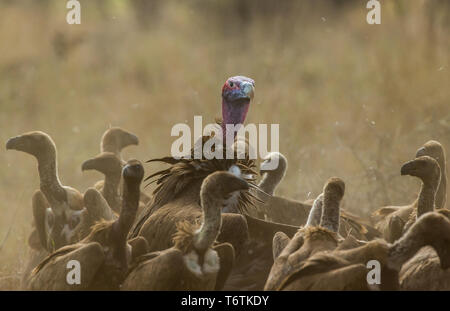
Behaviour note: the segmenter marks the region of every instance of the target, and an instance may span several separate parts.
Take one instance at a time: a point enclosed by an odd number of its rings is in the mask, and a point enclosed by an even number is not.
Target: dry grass
[[[329,176],[340,176],[346,183],[345,207],[361,215],[367,215],[375,208],[388,203],[399,204],[411,202],[418,188],[418,181],[399,174],[401,164],[413,157],[417,148],[429,139],[441,140],[450,155],[450,39],[449,6],[429,11],[423,1],[384,1],[381,26],[368,26],[365,21],[365,5],[358,3],[339,10],[331,6],[295,4],[281,15],[257,14],[255,6],[248,6],[249,15],[237,16],[238,10],[226,6],[227,1],[214,1],[210,7],[203,7],[193,0],[182,5],[171,2],[152,11],[150,22],[144,24],[136,22],[134,13],[125,1],[111,1],[108,7],[101,1],[83,1],[82,25],[70,26],[65,23],[65,1],[45,1],[46,6],[23,0],[0,2],[0,140],[4,144],[8,137],[32,130],[43,130],[52,136],[58,147],[60,176],[63,183],[83,191],[101,177],[94,172],[81,173],[80,163],[99,152],[99,138],[109,125],[121,126],[137,134],[141,141],[140,146],[127,148],[124,155],[142,160],[170,153],[170,129],[174,124],[186,121],[192,125],[194,115],[202,115],[206,123],[220,115],[220,89],[227,76],[243,74],[256,80],[256,98],[250,109],[248,123],[279,123],[281,135],[280,148],[289,160],[289,171],[279,190],[280,194],[299,199],[315,197]],[[14,288],[27,255],[27,237],[31,230],[31,195],[39,186],[35,160],[26,154],[0,150],[0,203],[0,244],[10,229],[10,233],[0,252],[0,289]],[[147,174],[159,168],[152,164],[146,166]]]

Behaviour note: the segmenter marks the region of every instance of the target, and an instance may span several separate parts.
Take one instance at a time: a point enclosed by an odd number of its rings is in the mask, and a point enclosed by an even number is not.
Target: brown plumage
[[[157,185],[151,202],[140,215],[129,237],[143,236],[149,243],[151,251],[164,250],[174,245],[171,238],[177,229],[176,224],[182,221],[187,221],[197,224],[202,215],[200,203],[200,188],[203,181],[207,176],[217,171],[227,171],[233,166],[238,166],[251,184],[254,180],[246,175],[254,173],[252,169],[255,163],[247,158],[242,160],[234,159],[176,159],[168,157],[162,159],[152,160],[172,164],[168,169],[155,173],[147,178],[157,177],[156,181]],[[219,241],[231,243],[238,253],[247,237],[247,225],[245,219],[242,215],[231,213],[224,213],[223,218],[222,232],[219,236]],[[245,210],[253,205],[255,198],[248,190],[232,193],[225,203],[221,211],[227,209],[235,211]],[[208,137],[203,137],[203,144],[207,141]]]
[[[450,290],[450,271],[443,271],[440,267],[439,256],[433,248],[429,247],[424,247],[410,260],[405,264],[400,272],[401,289],[406,290]],[[437,198],[439,179],[439,175],[436,171],[433,178],[433,174],[428,174],[427,187],[424,180],[421,192],[421,196],[418,201],[417,205],[417,209],[412,212],[408,221],[405,226],[405,228],[413,225],[417,218],[423,214],[434,210],[435,206],[435,198]],[[418,177],[421,175],[420,168],[427,164],[435,167],[428,170],[432,172],[440,169],[436,161],[430,161],[431,158],[427,156],[422,156],[410,162],[408,166],[401,172]],[[437,209],[436,213],[445,216],[447,220],[449,219],[450,211],[446,209]],[[450,241],[450,235],[441,232],[442,237]],[[421,160],[428,160],[430,163],[420,163]]]
[[[279,196],[273,195],[277,186],[281,181],[285,174],[288,164],[286,157],[278,152],[272,152],[266,157],[261,165],[260,173],[262,178],[258,186],[265,192],[273,196],[268,196],[260,192],[255,193],[262,202],[257,205],[255,211],[251,216],[256,216],[273,222],[287,224],[297,226],[303,226],[307,222],[308,216],[312,207],[312,203],[306,202],[302,202]],[[341,222],[340,234],[343,236],[352,235],[356,238],[362,240],[370,240],[380,235],[378,231],[367,221],[353,214],[341,209]],[[276,169],[271,170],[267,168],[270,162],[278,161],[279,165]]]
[[[373,216],[380,219],[377,222],[376,227],[381,233],[383,238],[390,242],[392,242],[399,238],[404,231],[405,224],[409,221],[411,226],[411,220],[415,220],[415,215],[421,195],[423,189],[421,189],[416,200],[411,204],[403,206],[391,206],[383,207],[374,212]],[[436,141],[429,141],[424,146],[417,150],[416,157],[428,156],[436,160],[440,169],[441,176],[436,196],[436,208],[445,208],[446,196],[446,184],[447,180],[446,173],[446,161],[445,152],[441,144]]]
[[[233,247],[227,243],[213,247],[219,233],[222,221],[221,211],[224,203],[233,192],[246,190],[250,187],[246,181],[228,172],[220,171],[209,175],[202,183],[200,194],[202,213],[201,225],[186,221],[177,224],[177,231],[173,236],[174,246],[160,252],[144,255],[139,264],[133,268],[122,285],[122,290],[208,290],[221,289],[216,287],[216,279],[220,279],[220,287],[230,272],[234,258]],[[221,251],[215,251],[218,247]]]
[[[115,220],[117,217],[112,211],[109,205],[104,198],[97,190],[93,188],[89,188],[84,195],[84,201],[85,207],[81,213],[81,218],[79,223],[74,229],[71,233],[69,241],[71,243],[75,243],[83,239],[89,235],[94,225],[99,222]]]
[[[418,253],[404,264],[399,274],[400,286],[401,290],[417,290],[422,291],[427,290],[442,291],[446,291],[450,290],[450,269],[444,270],[442,268],[440,257],[436,251],[436,250],[429,246],[421,248]],[[450,225],[449,217],[450,215],[443,208],[434,213],[444,216],[447,220],[447,226]],[[436,227],[436,234],[442,235],[438,238],[443,238],[450,242],[450,236],[448,232],[440,231]]]
[[[318,252],[326,250],[331,250],[337,247],[339,238],[338,234],[340,219],[340,203],[345,191],[345,184],[340,178],[330,178],[324,186],[322,198],[322,206],[315,204],[315,208],[311,212],[311,216],[305,227],[300,229],[291,240],[282,234],[277,233],[274,238],[273,242],[274,258],[275,260],[264,288],[266,290],[274,290],[279,289],[284,279],[295,273],[298,268],[298,264]],[[320,221],[317,225],[316,222],[319,218],[320,213]],[[321,208],[321,212],[316,211]]]
[[[101,221],[96,223],[87,237],[78,243],[62,247],[44,259],[33,271],[29,283],[29,290],[113,290],[118,289],[126,274],[133,254],[137,255],[128,243],[126,237],[135,217],[139,202],[139,187],[143,177],[144,171],[140,162],[136,160],[130,160],[123,170],[124,188],[123,204],[119,218],[114,221]],[[67,265],[71,260],[77,260],[82,268],[81,275],[81,284],[70,284],[66,281]],[[139,241],[135,241],[134,245],[140,245]],[[146,251],[140,250],[139,255]]]
[[[48,239],[46,247],[49,250],[54,250],[67,244],[68,242],[66,233],[73,229],[70,226],[70,221],[75,212],[79,212],[83,207],[83,198],[80,192],[73,188],[62,185],[59,179],[57,165],[57,153],[55,144],[49,135],[39,131],[35,131],[11,138],[7,141],[6,148],[21,151],[32,155],[37,159],[40,182],[40,190],[44,195],[51,209],[50,212],[53,219],[52,224],[49,228]]]
[[[38,190],[33,194],[32,201],[33,219],[34,229],[29,239],[34,239],[34,243],[29,243],[30,246],[29,253],[26,264],[21,276],[21,288],[26,289],[29,277],[32,271],[49,253],[47,249],[47,225],[46,225],[48,209],[50,209],[47,201],[41,191]]]
[[[68,244],[76,243],[86,237],[91,231],[91,227],[96,223],[103,220],[109,221],[113,219],[113,214],[106,201],[97,190],[90,188],[84,194],[84,206],[83,210],[73,214],[69,222],[71,230],[66,232]],[[37,237],[37,241],[32,249],[22,276],[21,287],[26,288],[31,271],[49,254],[47,247],[47,233],[49,226],[47,222],[52,215],[47,201],[41,191],[37,190],[33,196],[32,203],[35,228],[33,232]]]
[[[419,218],[403,237],[392,244],[379,239],[368,242],[360,247],[344,250],[335,249],[316,252],[305,259],[302,253],[304,244],[310,239],[305,235],[304,240],[294,245],[290,242],[280,256],[289,256],[286,260],[288,269],[282,266],[278,268],[279,277],[277,283],[269,283],[266,289],[285,290],[367,290],[371,289],[394,290],[399,288],[398,274],[405,262],[424,246],[428,245],[434,248],[439,255],[441,269],[447,269],[450,265],[450,254],[449,250],[450,242],[448,235],[450,231],[450,222],[443,216],[437,213],[428,213]],[[367,281],[368,270],[365,265],[371,260],[376,260],[380,263],[381,275],[381,285],[369,285]]]

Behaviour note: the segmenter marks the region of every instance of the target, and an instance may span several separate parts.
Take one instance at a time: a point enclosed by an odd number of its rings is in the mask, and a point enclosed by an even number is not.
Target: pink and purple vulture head
[[[254,98],[255,83],[253,79],[243,76],[235,76],[227,79],[222,89],[222,126],[225,131],[226,124],[230,124],[234,125],[239,124],[243,124],[244,122],[249,108],[250,102]]]

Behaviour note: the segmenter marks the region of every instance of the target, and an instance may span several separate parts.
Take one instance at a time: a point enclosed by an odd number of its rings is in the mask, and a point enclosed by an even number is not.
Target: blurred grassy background
[[[289,170],[277,193],[296,199],[315,198],[329,176],[340,176],[346,183],[345,208],[367,217],[374,208],[387,204],[404,204],[412,201],[419,188],[419,182],[412,178],[400,176],[400,165],[413,157],[417,148],[430,139],[440,140],[450,154],[450,4],[447,0],[382,1],[382,25],[366,24],[366,1],[282,1],[283,5],[267,0],[158,1],[152,0],[82,0],[82,25],[68,25],[65,20],[67,9],[63,0],[0,0],[0,142],[5,143],[8,138],[32,130],[41,130],[50,134],[57,144],[60,178],[63,183],[84,191],[102,176],[94,172],[81,173],[80,164],[99,152],[99,141],[102,134],[110,125],[123,127],[139,136],[141,144],[124,150],[125,158],[134,157],[142,160],[169,154],[172,140],[170,128],[179,121],[193,124],[193,115],[202,115],[206,125],[220,115],[220,89],[227,77],[241,73],[256,80],[256,97],[250,109],[248,123],[280,123],[280,149],[289,159]],[[31,195],[39,186],[36,162],[31,156],[2,148],[0,152],[0,243],[0,278],[14,284],[26,259],[28,235],[31,231]],[[145,166],[147,174],[159,168],[153,164]]]

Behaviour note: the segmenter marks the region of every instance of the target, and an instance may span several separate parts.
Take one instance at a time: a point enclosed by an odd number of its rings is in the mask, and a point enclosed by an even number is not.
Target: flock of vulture
[[[422,185],[416,200],[409,205],[382,207],[375,212],[372,219],[363,219],[340,208],[340,203],[345,193],[345,182],[335,176],[326,181],[321,194],[314,200],[302,202],[274,195],[276,188],[281,182],[287,169],[287,160],[280,152],[272,152],[263,160],[259,172],[253,159],[203,159],[165,157],[151,160],[165,163],[168,167],[149,176],[145,179],[157,183],[151,197],[140,191],[145,169],[139,160],[122,160],[121,150],[130,145],[138,145],[138,137],[120,128],[109,128],[101,139],[101,153],[82,164],[82,170],[96,170],[104,175],[104,179],[82,193],[61,183],[58,173],[56,145],[48,134],[37,131],[10,138],[5,148],[27,153],[37,158],[40,187],[32,196],[33,230],[29,237],[30,257],[22,276],[21,287],[27,290],[292,290],[450,290],[450,235],[450,210],[446,209],[446,162],[444,149],[438,141],[429,141],[418,149],[415,156],[401,167],[399,173],[420,178]],[[222,125],[243,123],[254,94],[254,80],[241,76],[228,78],[222,90]],[[75,260],[80,264],[81,281],[74,284],[67,281],[68,263]],[[380,282],[369,284],[367,263],[374,259],[380,264]],[[276,159],[280,162],[276,170],[265,170],[267,162]],[[236,139],[233,146],[245,142]],[[209,137],[203,137],[203,143],[207,143]]]

